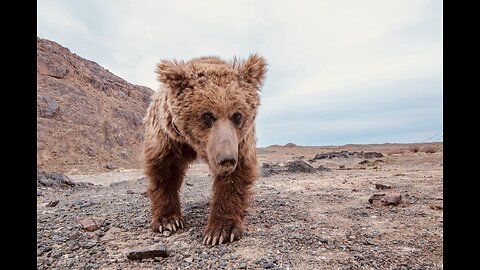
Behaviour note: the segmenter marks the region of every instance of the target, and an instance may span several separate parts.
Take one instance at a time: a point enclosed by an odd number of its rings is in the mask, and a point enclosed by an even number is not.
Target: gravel
[[[208,175],[197,176],[187,175],[190,185],[183,185],[181,196],[183,214],[185,218],[185,229],[172,233],[159,234],[149,231],[150,209],[149,199],[143,195],[147,185],[146,179],[115,183],[109,186],[83,185],[68,188],[48,186],[38,186],[37,193],[43,194],[37,197],[37,269],[372,269],[443,269],[443,211],[433,210],[429,206],[438,202],[424,197],[442,197],[441,183],[430,185],[435,188],[419,188],[419,183],[425,185],[424,174],[396,181],[395,186],[398,191],[419,198],[415,204],[381,207],[371,207],[367,200],[372,193],[373,182],[382,172],[371,170],[343,171],[337,170],[325,174],[301,172],[275,174],[257,181],[254,188],[255,194],[245,220],[247,228],[241,241],[211,247],[202,245],[203,233],[207,221],[212,181]],[[99,227],[89,232],[79,221],[86,219]],[[47,202],[59,201],[55,207],[46,207]],[[346,177],[357,180],[342,185]],[[352,187],[359,191],[351,193]]]

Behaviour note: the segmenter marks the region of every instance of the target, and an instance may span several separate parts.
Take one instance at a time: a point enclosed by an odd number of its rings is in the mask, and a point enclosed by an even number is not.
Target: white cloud
[[[37,32],[39,36],[56,41],[83,57],[95,61],[115,74],[132,83],[144,85],[156,90],[158,85],[154,71],[157,62],[163,58],[187,59],[205,55],[217,55],[224,58],[236,56],[244,57],[256,51],[267,58],[269,69],[262,93],[262,104],[260,118],[273,116],[289,110],[320,108],[336,109],[336,104],[355,106],[356,101],[394,100],[398,99],[408,103],[408,98],[414,99],[431,97],[436,103],[442,89],[397,88],[379,89],[383,86],[389,86],[426,78],[438,77],[442,70],[441,3],[423,0],[317,1],[289,1],[283,0],[249,1],[199,1],[147,0],[139,2],[131,0],[115,1],[65,1],[39,0],[37,4]]]

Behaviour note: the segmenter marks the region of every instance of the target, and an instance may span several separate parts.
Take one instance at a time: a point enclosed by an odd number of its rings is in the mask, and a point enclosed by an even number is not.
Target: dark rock
[[[315,159],[325,159],[340,158],[344,158],[355,157],[368,159],[375,158],[379,158],[383,157],[383,154],[376,152],[362,152],[364,151],[358,152],[341,151],[339,152],[332,152],[316,154],[314,158]],[[366,161],[361,161],[364,162]]]
[[[47,203],[46,207],[55,207],[57,204],[58,206],[59,200],[54,200],[56,201],[51,201],[48,203]]]
[[[135,194],[135,192],[131,190],[127,190],[126,193],[129,194]]]
[[[37,186],[54,187],[61,187],[63,188],[68,187],[72,187],[76,186],[76,183],[72,181],[69,177],[59,173],[54,172],[48,173],[47,173],[43,171],[38,171],[37,169]]]
[[[287,167],[287,172],[302,172],[311,173],[315,172],[315,168],[314,168],[309,164],[303,161],[299,160],[289,161],[285,166]]]
[[[272,263],[270,262],[263,262],[262,264],[262,268],[266,269],[270,269],[276,266]]]
[[[326,171],[331,171],[333,170],[329,168],[322,165],[321,165],[315,169],[317,170],[315,171],[321,171],[319,172]]]
[[[261,176],[264,177],[268,177],[272,175],[272,174],[276,174],[287,171],[286,170],[286,168],[276,164],[262,163],[261,168]]]
[[[80,203],[78,207],[81,209],[84,208],[94,205],[94,203],[92,202],[84,202]]]
[[[316,154],[314,158],[315,159],[328,159],[326,158],[330,159],[335,157],[339,157],[338,156],[333,154],[334,153],[327,153],[323,154]]]
[[[382,190],[387,189],[391,189],[391,186],[383,184],[377,183],[376,182],[375,187],[376,189],[380,189]]]
[[[283,167],[277,164],[262,163],[261,168],[260,167],[262,177],[268,177],[273,174],[286,173],[294,173],[299,172],[312,173],[316,171],[329,171],[331,170],[321,165],[319,168],[315,168],[310,165],[304,161],[300,160],[295,160],[287,162]]]
[[[164,258],[169,256],[169,254],[167,251],[165,246],[161,244],[156,244],[150,246],[141,248],[131,251],[127,253],[127,258],[131,260],[139,260],[149,258],[162,257]]]
[[[378,152],[367,152],[363,153],[362,157],[368,159],[375,158],[379,158],[384,157],[384,155]]]
[[[113,165],[109,164],[105,165],[105,168],[111,170],[117,169],[117,167]]]

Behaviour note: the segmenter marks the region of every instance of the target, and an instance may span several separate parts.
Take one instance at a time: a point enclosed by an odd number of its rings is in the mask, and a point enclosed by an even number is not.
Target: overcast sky
[[[252,53],[258,53],[266,58],[269,64],[267,76],[261,94],[262,102],[257,120],[258,147],[291,142],[301,145],[340,145],[354,143],[396,143],[423,142],[443,130],[443,89],[442,80],[443,58],[442,23],[442,1],[405,0],[293,1],[267,0],[245,1],[201,1],[163,0],[141,1],[111,0],[67,1],[37,0],[37,36],[57,42],[82,57],[93,61],[131,83],[148,86],[156,91],[159,85],[154,70],[160,59],[187,59],[214,54],[228,60],[236,56],[243,58]],[[430,140],[441,140],[442,132]]]

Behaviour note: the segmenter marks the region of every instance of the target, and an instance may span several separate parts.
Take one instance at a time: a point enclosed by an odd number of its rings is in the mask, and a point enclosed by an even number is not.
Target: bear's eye
[[[210,112],[205,112],[202,116],[201,118],[203,123],[209,128],[211,128],[216,119],[215,119],[214,115]]]
[[[231,118],[232,122],[236,125],[240,125],[242,121],[242,114],[238,112],[235,112],[232,116]]]

